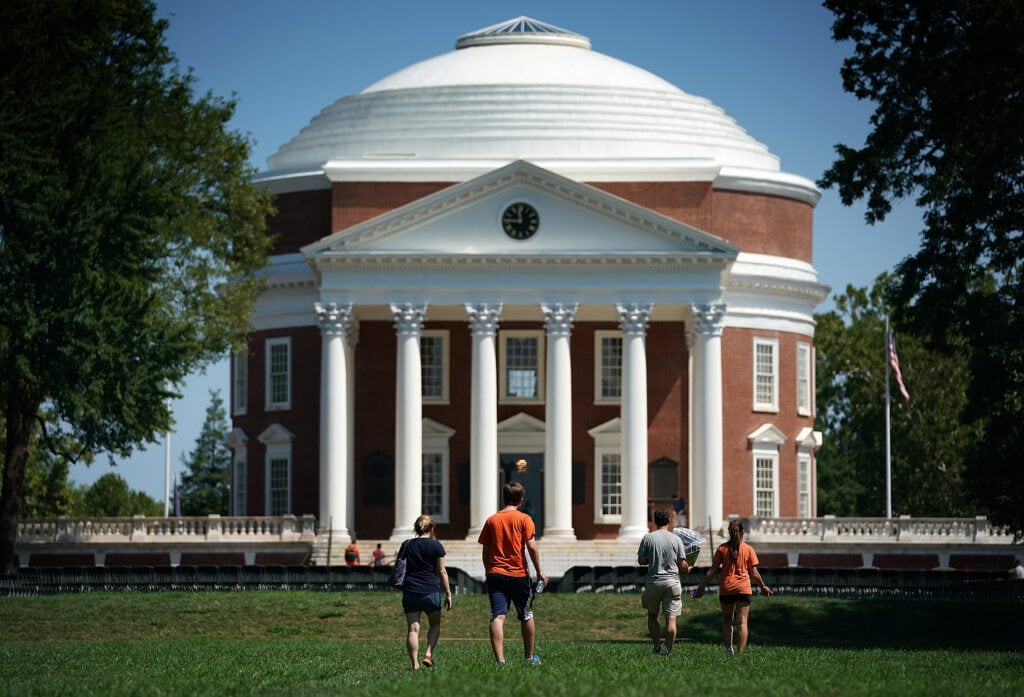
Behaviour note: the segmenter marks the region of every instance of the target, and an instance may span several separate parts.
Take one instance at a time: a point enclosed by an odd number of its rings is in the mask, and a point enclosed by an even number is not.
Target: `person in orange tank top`
[[[722,614],[722,630],[726,653],[733,654],[734,623],[737,623],[738,641],[738,653],[743,653],[747,645],[748,633],[748,617],[752,596],[752,581],[757,584],[763,594],[770,598],[773,592],[765,583],[757,569],[759,561],[753,548],[743,541],[744,528],[741,520],[733,519],[728,525],[729,541],[718,547],[714,554],[711,566],[694,593],[695,598],[702,597],[704,590],[712,581],[716,573],[721,572],[719,587],[719,598]]]
[[[491,609],[489,631],[492,650],[498,665],[505,665],[503,645],[504,635],[504,621],[511,605],[515,606],[521,625],[525,660],[529,663],[538,664],[542,661],[534,652],[535,630],[531,601],[532,591],[526,558],[528,553],[540,581],[547,585],[548,579],[541,570],[539,549],[535,538],[536,530],[532,518],[519,510],[525,498],[525,489],[519,481],[510,481],[503,486],[502,495],[504,507],[486,520],[478,539],[482,546],[482,557]]]

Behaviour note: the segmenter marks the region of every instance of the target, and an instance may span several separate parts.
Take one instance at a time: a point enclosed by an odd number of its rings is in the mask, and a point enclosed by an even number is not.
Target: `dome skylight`
[[[459,37],[456,43],[456,49],[460,49],[475,46],[514,43],[538,43],[571,46],[587,49],[592,48],[589,39],[584,36],[553,25],[542,22],[526,16],[520,17],[496,24]]]

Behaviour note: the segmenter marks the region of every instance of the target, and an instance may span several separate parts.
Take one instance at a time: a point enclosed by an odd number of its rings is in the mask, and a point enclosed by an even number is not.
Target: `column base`
[[[390,542],[402,542],[416,535],[413,526],[395,527],[389,539]]]
[[[556,528],[545,528],[541,534],[542,539],[546,541],[559,541],[563,540],[570,541],[576,541],[577,539],[573,527],[560,529]]]
[[[619,541],[635,541],[639,542],[650,530],[645,526],[629,526],[625,525],[620,528],[619,535],[617,539]]]
[[[482,530],[482,526],[477,527],[471,527],[467,533],[465,540],[467,541],[474,542],[478,541],[480,534]]]

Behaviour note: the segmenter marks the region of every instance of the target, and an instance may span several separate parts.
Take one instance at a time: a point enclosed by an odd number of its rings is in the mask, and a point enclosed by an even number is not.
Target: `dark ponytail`
[[[729,539],[727,544],[730,552],[731,560],[735,563],[738,558],[739,549],[742,535],[744,531],[743,523],[737,519],[733,519],[728,526]]]

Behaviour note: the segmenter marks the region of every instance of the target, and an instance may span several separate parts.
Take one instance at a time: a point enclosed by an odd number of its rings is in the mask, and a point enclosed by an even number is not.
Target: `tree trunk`
[[[15,548],[25,470],[34,409],[27,410],[17,396],[9,395],[5,420],[6,426],[6,436],[2,491],[0,491],[0,570],[5,573],[10,573],[16,570],[18,566]]]

